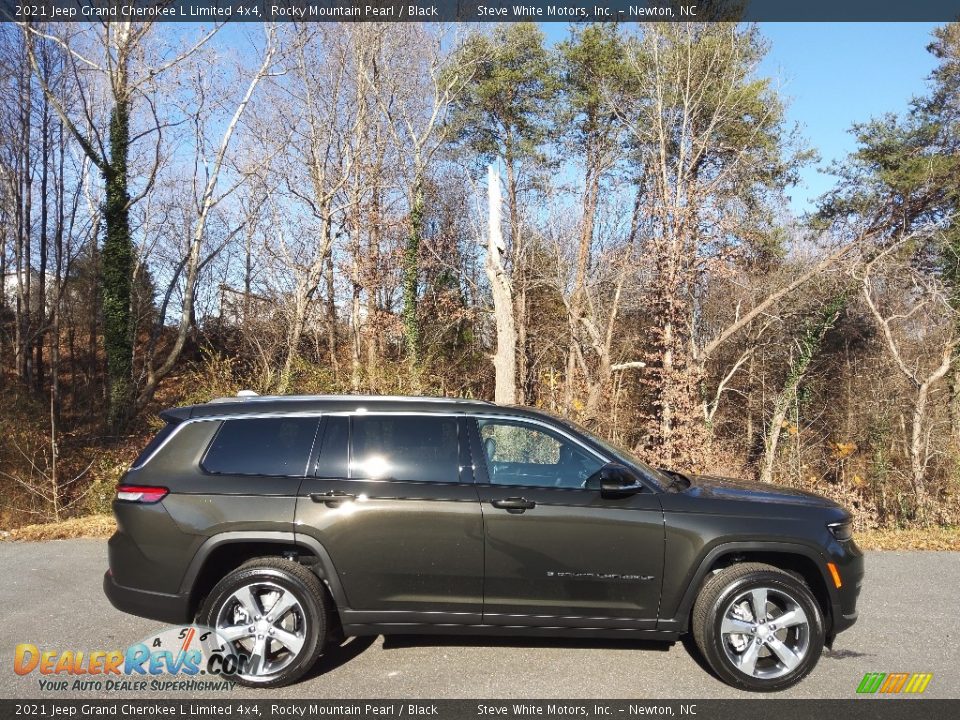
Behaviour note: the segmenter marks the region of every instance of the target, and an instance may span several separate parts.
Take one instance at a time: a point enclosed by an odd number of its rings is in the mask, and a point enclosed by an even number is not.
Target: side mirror
[[[598,472],[600,483],[600,489],[603,496],[608,497],[625,497],[644,491],[644,486],[638,477],[626,466],[616,463],[609,463]]]

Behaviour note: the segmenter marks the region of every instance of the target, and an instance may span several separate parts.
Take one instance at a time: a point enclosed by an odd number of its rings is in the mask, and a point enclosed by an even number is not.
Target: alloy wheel
[[[229,643],[236,654],[249,658],[240,677],[251,682],[263,681],[281,672],[294,662],[306,642],[306,616],[302,604],[292,591],[272,582],[259,581],[242,586],[227,597],[217,613],[215,629],[218,635]]]
[[[767,587],[758,587],[739,593],[726,607],[722,616],[720,630],[722,645],[728,659],[737,670],[751,677],[767,680],[781,678],[799,667],[810,648],[810,621],[798,601],[784,590]]]

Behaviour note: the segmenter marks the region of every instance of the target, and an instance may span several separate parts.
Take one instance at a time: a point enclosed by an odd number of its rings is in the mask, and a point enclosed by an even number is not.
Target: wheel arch
[[[834,598],[831,590],[824,556],[814,548],[796,543],[747,541],[723,543],[704,551],[696,565],[696,570],[688,583],[674,615],[658,624],[658,629],[673,629],[686,633],[690,627],[690,619],[694,603],[704,584],[712,573],[742,562],[760,562],[791,572],[806,582],[818,603],[823,614],[825,627],[829,636],[833,625],[832,608]]]
[[[187,569],[181,582],[180,593],[190,598],[189,604],[191,615],[195,613],[208,593],[221,578],[247,561],[256,557],[289,557],[296,560],[316,574],[329,594],[335,612],[346,607],[346,599],[338,577],[329,555],[319,542],[313,538],[291,532],[262,532],[238,531],[221,533],[210,537],[201,545]]]

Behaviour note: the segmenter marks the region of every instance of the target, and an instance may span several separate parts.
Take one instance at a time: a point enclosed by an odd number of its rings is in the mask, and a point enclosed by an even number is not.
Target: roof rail
[[[207,403],[286,401],[393,401],[435,403],[477,403],[495,405],[489,401],[476,399],[449,397],[432,397],[389,395],[261,395],[248,390],[243,390],[233,397],[223,397],[212,399]]]

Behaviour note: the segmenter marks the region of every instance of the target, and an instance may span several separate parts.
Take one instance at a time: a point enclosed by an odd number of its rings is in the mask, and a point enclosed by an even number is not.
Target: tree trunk
[[[485,271],[491,286],[496,324],[496,348],[493,360],[495,371],[495,403],[507,405],[516,403],[516,335],[511,281],[502,264],[502,255],[505,249],[501,226],[501,195],[499,174],[491,164],[488,168],[488,238]]]
[[[527,316],[527,290],[526,273],[527,267],[522,222],[520,215],[517,181],[512,152],[508,149],[505,160],[508,215],[510,232],[511,266],[511,280],[514,298],[514,313],[517,361],[516,366],[516,403],[525,404],[530,402],[530,368],[528,363],[529,343]]]
[[[791,360],[790,368],[783,388],[774,401],[774,409],[765,439],[765,452],[761,466],[760,481],[767,483],[772,482],[773,470],[776,459],[778,443],[790,405],[796,400],[798,388],[805,377],[816,355],[819,351],[826,333],[834,326],[846,302],[846,296],[842,294],[833,299],[826,307],[820,316],[808,324],[799,342],[799,351]]]
[[[44,95],[41,119],[41,228],[40,232],[38,286],[37,295],[39,306],[36,311],[39,321],[35,336],[34,380],[37,391],[42,392],[44,377],[44,347],[47,331],[47,295],[46,281],[48,258],[48,191],[49,169],[49,102]],[[44,62],[45,82],[49,84],[49,60],[45,57]]]
[[[287,345],[284,363],[277,387],[277,393],[282,394],[288,391],[294,365],[299,356],[299,349],[305,325],[305,320],[309,298],[304,296],[303,292],[298,292],[295,301],[294,314],[287,335]]]
[[[568,322],[570,335],[567,362],[567,373],[565,391],[565,404],[567,412],[571,410],[575,394],[575,384],[577,373],[577,359],[581,318],[586,292],[586,278],[589,267],[590,254],[594,231],[594,226],[599,188],[600,172],[588,156],[583,203],[583,210],[574,281],[569,305]]]
[[[379,315],[377,291],[380,274],[380,236],[382,220],[381,215],[381,200],[379,183],[373,189],[369,215],[368,236],[366,298],[366,325],[367,329],[366,346],[366,364],[367,386],[370,391],[376,392],[379,385],[378,370],[380,353],[379,344]],[[382,158],[378,166],[382,168]]]
[[[132,398],[132,369],[133,339],[131,309],[131,293],[133,262],[133,248],[129,219],[129,203],[127,158],[130,142],[129,119],[129,100],[122,91],[117,93],[116,100],[110,119],[110,161],[104,172],[106,195],[103,212],[106,226],[106,235],[102,255],[104,342],[108,371],[109,410],[108,415],[111,428],[116,431],[122,428],[130,416]]]
[[[363,344],[361,315],[363,283],[361,265],[363,261],[361,254],[361,212],[360,201],[361,191],[359,186],[355,186],[353,191],[354,195],[351,211],[351,243],[353,248],[350,275],[352,292],[350,321],[351,337],[351,389],[356,393],[360,389],[362,377],[362,348]],[[414,306],[414,315],[416,311]]]
[[[529,404],[533,402],[530,379],[528,326],[527,319],[527,295],[525,282],[521,280],[515,296],[515,316],[517,347],[517,403],[521,405]]]
[[[324,232],[327,239],[327,253],[324,261],[326,280],[326,319],[329,359],[336,378],[339,374],[337,320],[334,275],[333,250],[332,245],[329,241],[332,232],[329,221],[324,226]]]
[[[16,348],[18,363],[18,373],[21,381],[29,386],[31,378],[32,356],[31,335],[31,270],[32,188],[32,157],[31,153],[32,133],[32,74],[25,72],[21,82],[21,138],[20,197],[23,204],[21,212],[18,237],[17,258],[18,288],[16,330]]]
[[[951,436],[954,447],[954,451],[960,451],[960,369],[955,362],[954,368],[951,372],[948,404]]]
[[[56,222],[54,253],[54,275],[56,290],[51,310],[50,357],[51,395],[53,406],[53,427],[59,427],[62,410],[62,402],[60,382],[60,342],[61,308],[63,300],[64,270],[65,199],[64,176],[64,163],[65,149],[62,123],[58,129],[58,176],[61,180],[57,183]]]
[[[409,219],[409,232],[403,257],[403,319],[405,331],[408,360],[414,373],[418,368],[421,356],[420,336],[417,312],[417,295],[419,279],[419,255],[422,238],[425,206],[423,170],[417,169],[410,194],[411,204]]]

